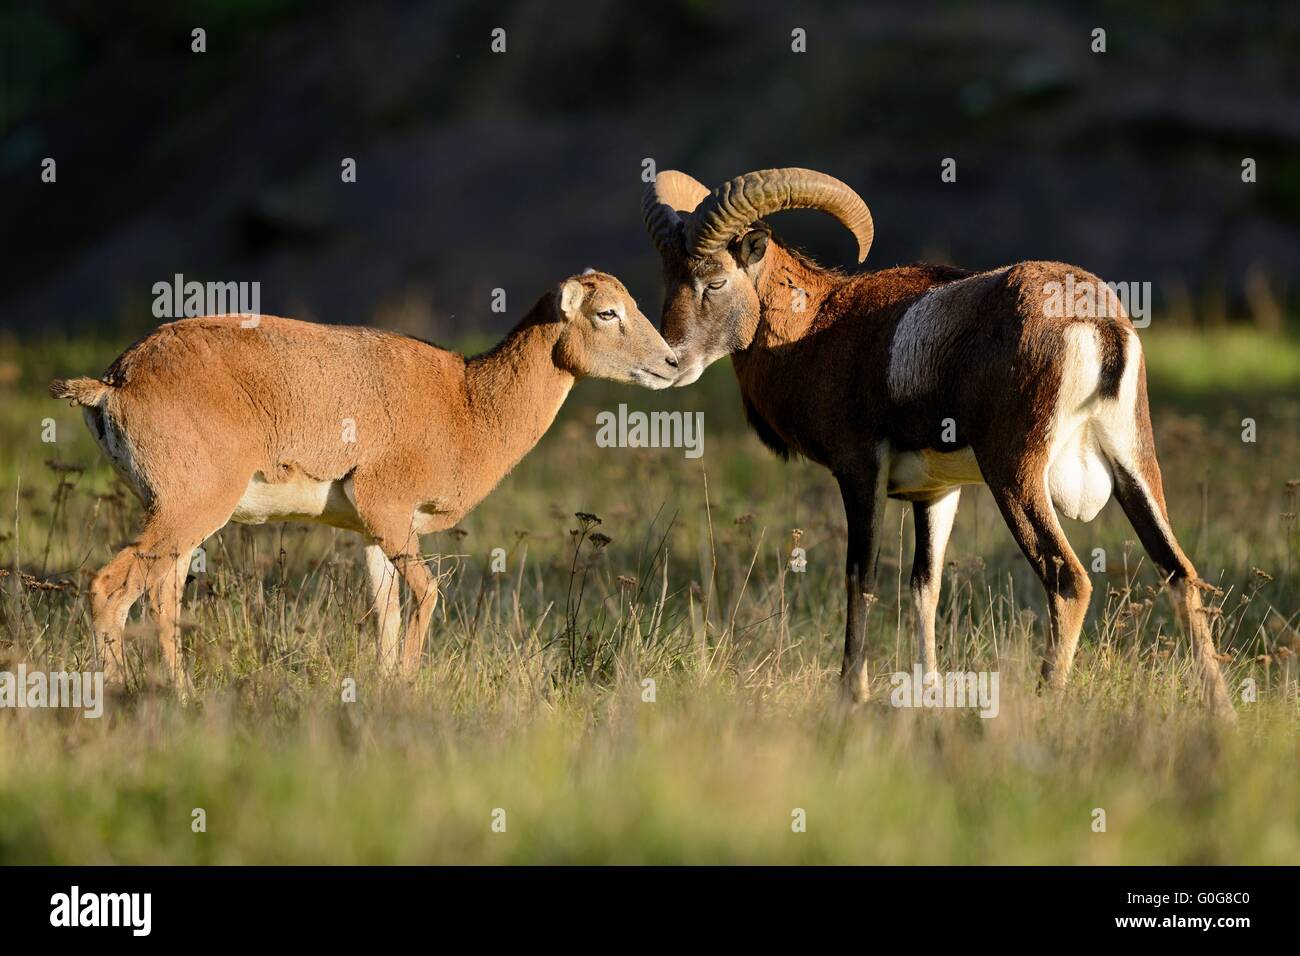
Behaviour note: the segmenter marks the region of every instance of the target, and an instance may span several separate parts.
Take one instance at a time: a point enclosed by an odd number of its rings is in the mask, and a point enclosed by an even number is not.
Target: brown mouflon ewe
[[[590,272],[566,280],[545,295],[494,350],[471,359],[412,338],[376,329],[340,327],[267,316],[219,316],[186,319],[163,325],[123,353],[101,378],[54,381],[50,393],[82,406],[90,433],[146,509],[143,532],[100,571],[91,585],[93,628],[110,682],[125,680],[124,627],[131,606],[147,591],[171,678],[180,683],[187,677],[176,645],[180,599],[192,551],[228,522],[314,521],[363,534],[382,665],[395,663],[401,624],[400,573],[416,605],[400,659],[403,674],[415,673],[437,596],[436,583],[420,556],[418,535],[449,529],[482,500],[543,436],[576,380],[589,376],[659,388],[670,385],[678,364],[673,353],[616,277]]]
[[[849,528],[846,574],[848,601],[842,682],[854,701],[867,697],[866,620],[874,589],[885,498],[905,499],[913,504],[917,546],[910,582],[917,619],[917,657],[926,674],[936,670],[934,625],[945,549],[963,483],[985,483],[1048,594],[1049,623],[1042,677],[1054,688],[1067,681],[1092,589],[1087,573],[1067,542],[1057,515],[1090,521],[1114,492],[1145,548],[1170,585],[1181,623],[1192,641],[1209,703],[1221,717],[1234,715],[1202,604],[1197,574],[1170,527],[1150,423],[1143,356],[1138,337],[1113,291],[1084,270],[1054,262],[1026,262],[978,274],[944,266],[916,265],[848,275],[821,266],[775,239],[761,217],[792,208],[820,209],[836,218],[856,236],[861,262],[873,239],[872,219],[864,202],[845,183],[813,170],[786,168],[747,173],[711,190],[677,170],[661,172],[644,194],[643,218],[662,259],[665,293],[661,330],[681,362],[677,385],[693,383],[709,363],[730,353],[750,424],[765,443],[780,455],[800,454],[830,469],[840,485]]]

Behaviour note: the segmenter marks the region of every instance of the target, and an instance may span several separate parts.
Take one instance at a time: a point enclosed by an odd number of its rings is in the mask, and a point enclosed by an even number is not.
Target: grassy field
[[[229,527],[206,544],[207,571],[186,588],[183,638],[197,693],[183,702],[165,687],[147,619],[130,624],[137,685],[96,720],[56,710],[0,710],[0,863],[714,862],[933,863],[1300,863],[1300,790],[1296,654],[1300,649],[1300,342],[1249,330],[1162,331],[1159,320],[1143,334],[1150,367],[1156,431],[1175,528],[1204,577],[1217,586],[1215,624],[1241,721],[1235,732],[1210,725],[1197,703],[1192,668],[1155,575],[1113,502],[1094,523],[1066,528],[1085,565],[1105,551],[1071,688],[1056,697],[1035,692],[1044,623],[1042,593],[983,489],[966,490],[949,553],[939,619],[941,669],[1000,672],[999,716],[889,707],[889,672],[911,668],[908,509],[892,502],[869,644],[876,700],[847,716],[834,705],[843,623],[843,515],[831,477],[808,463],[780,464],[745,429],[731,369],[721,362],[695,387],[664,394],[583,382],[539,447],[458,530],[424,539],[444,593],[424,667],[414,687],[379,680],[357,539],[316,526]],[[98,373],[127,341],[0,343],[0,659],[0,668],[84,669],[91,653],[85,590],[90,574],[132,535],[139,507],[113,478],[74,411],[43,396],[54,375]],[[594,416],[619,405],[705,412],[704,457],[691,461],[678,449],[598,449]],[[493,548],[508,552],[506,573],[490,573]],[[789,570],[796,533],[808,570]],[[1243,418],[1253,420],[1255,441],[1243,441]]]

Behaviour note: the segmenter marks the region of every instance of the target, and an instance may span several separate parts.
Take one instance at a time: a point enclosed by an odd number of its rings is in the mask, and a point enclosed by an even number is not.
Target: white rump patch
[[[1115,459],[1131,471],[1135,457],[1137,380],[1140,346],[1136,334],[1129,332],[1125,355],[1125,365],[1116,399],[1106,399],[1097,394],[1103,357],[1097,331],[1091,324],[1077,323],[1067,328],[1061,387],[1045,479],[1052,502],[1059,513],[1076,520],[1090,521],[1109,499],[1113,489],[1113,478],[1107,458]]]
[[[134,450],[126,434],[118,428],[112,416],[101,408],[83,407],[82,411],[85,422],[92,436],[110,462],[115,471],[142,503],[148,505],[152,493],[144,474],[137,465]]]

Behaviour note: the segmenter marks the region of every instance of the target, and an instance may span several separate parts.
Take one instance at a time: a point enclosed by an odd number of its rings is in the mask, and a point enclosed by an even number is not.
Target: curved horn
[[[647,185],[643,195],[642,212],[647,229],[655,245],[662,251],[675,246],[683,223],[682,213],[690,214],[702,200],[710,194],[708,188],[687,174],[674,170],[666,170],[657,174],[656,179]]]
[[[751,172],[731,180],[714,190],[698,207],[686,224],[686,246],[692,255],[703,256],[719,252],[747,225],[771,213],[791,208],[809,208],[821,210],[833,216],[853,233],[858,242],[859,262],[865,259],[872,242],[874,231],[870,210],[854,190],[834,177],[804,168],[780,168]]]

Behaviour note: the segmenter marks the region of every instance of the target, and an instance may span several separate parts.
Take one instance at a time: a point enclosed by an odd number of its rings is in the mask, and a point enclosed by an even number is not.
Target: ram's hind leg
[[[1042,468],[1027,466],[1016,475],[988,478],[989,487],[1013,535],[1047,592],[1049,627],[1041,672],[1043,681],[1054,689],[1063,688],[1068,681],[1092,590],[1086,570],[1073,551],[1061,528],[1047,491]]]
[[[1115,479],[1115,494],[1148,554],[1168,581],[1180,624],[1191,642],[1200,673],[1205,698],[1215,716],[1234,721],[1235,714],[1220,666],[1209,623],[1202,601],[1197,571],[1182,550],[1172,531],[1165,504],[1160,469],[1153,450],[1138,456],[1139,460],[1132,464],[1112,462]]]

